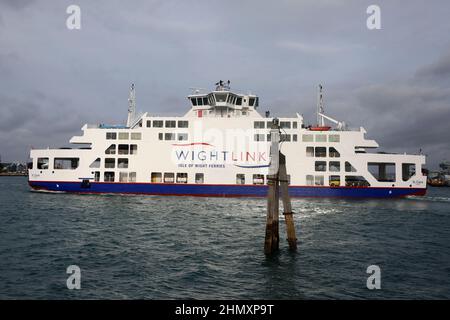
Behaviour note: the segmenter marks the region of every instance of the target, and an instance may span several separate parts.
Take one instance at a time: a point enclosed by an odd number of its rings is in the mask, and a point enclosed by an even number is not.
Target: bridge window
[[[350,187],[369,187],[370,185],[370,184],[364,177],[360,176],[345,176],[345,186]]]
[[[245,184],[245,174],[237,174],[236,177],[236,184]]]
[[[197,106],[197,99],[195,97],[191,97],[193,98],[190,98],[193,106]]]
[[[326,157],[326,147],[316,147],[315,150],[315,157]]]
[[[291,127],[291,122],[287,121],[281,121],[280,124],[280,128],[283,129],[290,129]]]
[[[264,184],[264,175],[262,174],[254,174],[253,177],[253,184],[258,185],[260,185]]]
[[[257,129],[264,129],[265,127],[265,122],[263,121],[255,121],[254,124],[254,128]]]
[[[294,121],[293,123],[292,121],[293,129],[297,129],[297,122]]]
[[[177,183],[187,183],[188,181],[188,174],[186,173],[177,173],[176,180]]]
[[[327,142],[327,135],[321,134],[317,134],[315,138],[315,141],[318,142]]]
[[[202,173],[196,173],[195,176],[195,183],[200,184],[204,183],[204,174]]]
[[[111,145],[105,150],[105,154],[109,154],[112,155],[116,154],[116,146],[117,145],[113,144]]]
[[[141,133],[131,133],[131,140],[141,140]]]
[[[180,120],[179,122],[178,120],[178,128],[188,128],[189,123],[188,121],[184,121]]]
[[[128,159],[126,158],[118,158],[118,168],[128,168]]]
[[[130,154],[132,155],[136,155],[137,153],[137,145],[135,144],[131,144],[130,147]]]
[[[176,121],[170,120],[166,120],[165,123],[165,127],[168,128],[175,128],[176,126]]]
[[[119,132],[119,140],[128,140],[129,138],[129,133],[127,132]]]
[[[264,141],[265,135],[266,134],[255,134],[254,137],[254,141]]]
[[[128,155],[129,153],[129,145],[125,144],[119,144],[118,147],[118,154],[121,155]]]
[[[313,142],[313,135],[307,134],[303,134],[302,137],[302,141],[305,142]]]
[[[115,180],[115,173],[113,172],[104,172],[104,182],[114,182]]]
[[[340,186],[340,176],[336,175],[331,175],[329,178],[329,186],[333,187],[337,187]]]
[[[117,138],[117,134],[114,132],[107,132],[106,135],[106,139],[109,140],[115,140]]]
[[[130,172],[129,175],[129,182],[136,182],[136,172]]]
[[[49,158],[38,158],[37,161],[37,167],[38,169],[42,169],[43,170],[48,169],[49,163]]]
[[[329,142],[340,142],[340,135],[332,134],[334,135],[329,135],[329,139],[328,137]]]
[[[249,104],[249,106],[253,106],[255,102],[255,98],[254,97],[250,97],[249,100],[248,106]]]
[[[216,93],[215,96],[216,102],[225,102],[227,99],[227,94],[221,93]]]
[[[164,173],[164,183],[174,183],[174,173]]]
[[[340,162],[336,161],[330,161],[329,164],[329,171],[332,172],[340,172]]]
[[[316,161],[315,164],[315,171],[321,171],[325,172],[326,170],[326,161]]]
[[[101,162],[100,158],[98,158],[94,161],[93,161],[89,167],[92,168],[100,168],[100,160]]]
[[[119,172],[119,182],[128,182],[128,172]]]
[[[387,163],[369,162],[368,165],[368,170],[375,178],[376,179],[381,182],[395,182],[396,180],[395,163]]]
[[[236,105],[241,106],[242,104],[242,98],[241,97],[237,97],[236,101]]]
[[[115,168],[115,159],[113,158],[105,158],[105,168]]]
[[[79,163],[79,158],[55,158],[54,161],[54,169],[66,169],[73,170],[77,168]]]
[[[186,133],[178,133],[178,141],[184,141],[188,140],[188,134]]]
[[[402,166],[402,180],[404,181],[408,181],[411,177],[415,175],[415,164],[407,163],[403,163]]]
[[[329,157],[333,157],[336,158],[340,157],[340,153],[333,147],[330,147],[329,150]]]
[[[146,125],[149,129],[151,126],[151,120],[147,120],[146,123]]]
[[[151,182],[154,183],[161,183],[162,181],[162,174],[159,172],[152,172],[151,175]]]
[[[163,121],[161,120],[153,120],[153,127],[156,128],[162,128],[163,126]]]
[[[356,170],[347,160],[345,163],[345,172],[356,172]]]

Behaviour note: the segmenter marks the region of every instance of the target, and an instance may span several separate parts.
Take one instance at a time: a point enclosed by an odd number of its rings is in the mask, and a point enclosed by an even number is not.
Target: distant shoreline
[[[21,173],[0,173],[0,177],[3,176],[27,176],[27,174]]]

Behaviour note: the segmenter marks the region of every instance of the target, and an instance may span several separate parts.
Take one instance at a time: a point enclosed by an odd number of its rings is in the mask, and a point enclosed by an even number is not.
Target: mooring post
[[[274,118],[270,134],[271,138],[270,159],[269,173],[267,178],[268,188],[267,213],[266,231],[265,240],[265,249],[264,247],[265,254],[270,254],[279,249],[279,183],[278,179],[279,159],[279,143],[280,137],[278,120]]]
[[[289,244],[290,250],[297,250],[297,241],[296,237],[295,228],[291,203],[289,195],[288,186],[288,179],[286,165],[286,157],[280,151],[279,156],[279,177],[281,193],[283,203],[283,207],[284,211],[283,214],[285,218],[287,238]]]

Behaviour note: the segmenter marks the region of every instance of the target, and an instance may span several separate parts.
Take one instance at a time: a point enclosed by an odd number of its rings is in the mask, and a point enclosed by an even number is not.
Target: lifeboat
[[[332,128],[329,126],[312,126],[314,127],[310,127],[309,130],[312,131],[328,131]]]

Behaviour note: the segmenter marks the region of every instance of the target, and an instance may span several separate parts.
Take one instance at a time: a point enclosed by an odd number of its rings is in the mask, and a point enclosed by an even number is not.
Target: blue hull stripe
[[[36,181],[29,181],[29,185],[34,189],[38,190],[59,191],[79,193],[112,193],[135,194],[164,195],[180,195],[199,196],[222,197],[266,197],[268,189],[266,185],[220,185],[198,184],[172,184],[150,183],[99,183],[91,182],[89,188],[84,188],[80,182],[58,182]],[[343,197],[366,198],[380,198],[401,197],[411,195],[425,195],[426,189],[422,188],[388,188],[344,187],[321,187],[299,186],[289,186],[289,192],[292,197]]]

